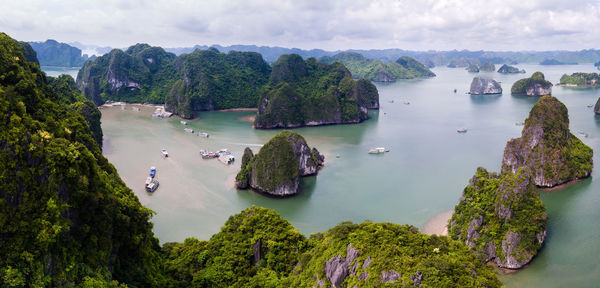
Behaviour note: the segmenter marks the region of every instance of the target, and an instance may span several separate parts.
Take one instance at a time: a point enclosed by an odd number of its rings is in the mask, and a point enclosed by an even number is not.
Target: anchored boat
[[[150,177],[154,178],[156,174],[156,169],[153,165],[150,169]]]
[[[162,149],[161,152],[164,157],[168,157],[168,153],[166,149]]]

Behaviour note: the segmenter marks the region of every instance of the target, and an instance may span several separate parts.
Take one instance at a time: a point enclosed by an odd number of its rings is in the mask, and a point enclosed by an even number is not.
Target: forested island
[[[589,73],[577,72],[570,75],[564,74],[560,79],[560,83],[557,85],[572,86],[600,86],[600,74],[596,73]]]
[[[527,78],[521,79],[515,82],[511,88],[511,94],[517,94],[531,96],[538,96],[551,95],[552,91],[552,83],[546,80],[544,74],[540,71],[533,73],[531,77]]]
[[[79,67],[89,58],[88,55],[82,53],[80,49],[72,46],[65,43],[61,43],[51,39],[49,39],[44,42],[29,42],[29,45],[36,51],[40,66],[49,66],[72,67]]]
[[[342,62],[348,69],[354,78],[365,78],[377,82],[393,82],[399,79],[411,79],[425,77],[434,77],[435,74],[425,66],[411,57],[403,56],[399,58],[394,62],[385,63],[380,60],[369,59],[358,53],[354,52],[344,52],[331,56],[324,56],[318,60],[325,63]]]
[[[353,80],[349,71],[340,63],[328,64],[322,63],[313,58],[305,60],[296,54],[282,55],[271,68],[258,53],[230,51],[227,55],[214,49],[200,50],[178,56],[159,47],[152,47],[146,44],[137,44],[124,51],[116,49],[92,61],[87,61],[78,74],[77,83],[85,96],[99,105],[108,100],[146,103],[165,103],[167,110],[186,118],[194,118],[197,112],[235,108],[259,108],[255,128],[297,127],[307,125],[357,123],[367,118],[366,109],[378,109],[379,103],[377,89],[369,80]],[[284,107],[291,109],[291,113],[280,112]]]
[[[372,287],[387,284],[457,287],[502,287],[491,267],[487,266],[471,253],[466,245],[444,236],[431,236],[420,233],[414,226],[366,222],[359,224],[343,223],[329,230],[307,238],[272,210],[253,207],[229,218],[221,230],[207,242],[190,238],[181,243],[166,243],[161,247],[152,230],[150,219],[152,211],[142,206],[134,194],[120,178],[116,170],[100,152],[99,110],[80,94],[69,77],[47,78],[36,63],[28,61],[23,52],[24,45],[0,32],[0,115],[4,119],[0,133],[0,171],[3,180],[0,184],[0,215],[9,215],[0,219],[0,287],[219,287],[281,287],[331,285],[335,287],[355,285]],[[408,257],[411,263],[402,261]]]

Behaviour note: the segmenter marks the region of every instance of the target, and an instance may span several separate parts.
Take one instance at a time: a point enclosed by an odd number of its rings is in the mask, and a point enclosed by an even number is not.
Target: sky
[[[197,1],[185,0],[105,0],[101,1],[41,0],[1,0],[0,5],[0,30],[21,41],[41,41],[52,39],[62,42],[78,42],[102,46],[126,47],[140,42],[163,47],[190,47],[194,45],[225,45],[241,44],[308,49],[316,48],[330,50],[399,48],[409,50],[462,50],[521,51],[576,50],[600,48],[600,2],[589,0],[486,0],[482,1],[448,0],[431,1],[425,0],[258,0]]]

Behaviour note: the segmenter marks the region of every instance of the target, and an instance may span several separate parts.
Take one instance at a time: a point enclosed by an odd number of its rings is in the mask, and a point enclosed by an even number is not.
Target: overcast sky
[[[398,48],[412,50],[446,50],[457,49],[506,51],[511,50],[575,50],[600,48],[600,5],[599,1],[583,0],[558,1],[554,0],[487,0],[483,1],[359,0],[228,0],[224,1],[146,0],[61,1],[55,0],[0,0],[0,30],[19,40],[30,41],[43,41],[49,38],[64,42],[78,42],[103,46],[124,47],[137,43],[145,43],[166,47],[189,47],[196,44],[203,45],[219,44],[223,45],[246,44],[304,48],[318,48],[329,50]]]

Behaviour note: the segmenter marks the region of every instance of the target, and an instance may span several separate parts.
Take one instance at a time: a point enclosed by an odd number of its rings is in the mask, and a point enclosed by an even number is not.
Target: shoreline
[[[228,109],[215,110],[213,111],[220,112],[257,112],[258,110],[258,108],[230,108]]]
[[[550,192],[558,190],[562,190],[562,189],[567,187],[576,183],[578,183],[590,177],[589,175],[588,177],[582,178],[578,178],[567,182],[562,184],[556,185],[552,187],[537,187],[541,190],[545,192]]]
[[[430,218],[423,226],[421,230],[422,233],[430,235],[449,236],[448,229],[448,223],[454,212],[453,208],[452,210],[447,210],[437,214]]]

